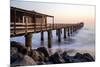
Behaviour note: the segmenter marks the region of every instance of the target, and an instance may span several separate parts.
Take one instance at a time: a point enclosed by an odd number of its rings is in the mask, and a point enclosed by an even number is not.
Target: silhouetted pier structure
[[[58,37],[58,42],[61,42],[61,32],[63,28],[64,30],[64,39],[65,39],[70,36],[71,36],[72,33],[80,29],[84,26],[83,22],[78,23],[74,24],[55,24],[54,21],[54,16],[52,16],[40,13],[33,11],[31,11],[19,8],[13,7],[11,7],[11,16],[10,31],[10,37],[23,36],[21,35],[25,36],[25,45],[28,47],[32,47],[32,34],[35,33],[41,32],[41,41],[44,41],[44,32],[46,31],[48,34],[48,48],[51,48],[52,46],[51,41],[52,37],[51,39],[52,35],[52,30],[56,30],[56,33]],[[49,18],[47,17],[52,18],[52,23],[47,23],[47,18]],[[67,33],[67,37],[66,35]]]

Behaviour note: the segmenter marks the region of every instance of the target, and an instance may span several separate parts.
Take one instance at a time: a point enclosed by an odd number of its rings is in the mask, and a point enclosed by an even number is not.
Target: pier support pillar
[[[64,39],[66,39],[66,28],[64,28]]]
[[[70,35],[70,27],[67,28],[68,34],[68,38]]]
[[[59,29],[57,30],[58,34],[58,42],[61,42],[61,30]]]
[[[41,41],[44,41],[44,32],[42,30],[41,35]]]
[[[74,26],[74,33],[76,30],[76,26]]]
[[[74,32],[74,25],[72,31]]]
[[[31,47],[32,49],[32,34],[30,33],[26,35],[25,36],[25,46],[30,49]]]
[[[51,42],[51,30],[48,30],[48,48],[51,48],[52,47]]]
[[[70,32],[71,36],[73,32],[73,26],[71,26]]]
[[[73,31],[74,32],[75,32],[76,26],[74,26]]]
[[[75,33],[78,29],[78,26],[76,24],[75,29]]]

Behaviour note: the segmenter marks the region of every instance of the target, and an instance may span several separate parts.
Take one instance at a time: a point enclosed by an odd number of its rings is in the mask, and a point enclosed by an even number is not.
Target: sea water
[[[63,34],[63,28],[62,30],[61,39],[61,43],[58,42],[58,38],[56,34],[56,30],[53,30],[52,33],[52,48],[51,48],[53,53],[54,52],[55,52],[59,50],[66,51],[70,54],[68,55],[73,55],[77,53],[75,52],[84,53],[88,53],[92,55],[94,58],[95,56],[95,28],[93,27],[94,28],[84,26],[83,28],[74,33],[69,37],[68,38],[68,35],[66,39],[62,38],[64,37]],[[32,39],[32,48],[35,49],[40,47],[43,46],[47,48],[48,46],[48,37],[47,39],[48,35],[47,37],[47,32],[44,32],[44,41],[41,41],[41,33],[34,33]],[[25,40],[24,36],[20,36],[18,37],[14,37],[9,40],[14,41],[15,41],[23,43],[23,46],[25,44]],[[66,34],[67,36],[67,33]]]

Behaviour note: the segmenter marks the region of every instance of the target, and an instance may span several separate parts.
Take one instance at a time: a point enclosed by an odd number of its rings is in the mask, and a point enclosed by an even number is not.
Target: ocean
[[[95,27],[90,27],[84,26],[83,28],[78,31],[74,33],[73,34],[71,37],[67,37],[67,39],[64,39],[63,36],[63,31],[62,29],[61,39],[61,43],[58,42],[58,38],[57,37],[56,32],[54,29],[52,32],[52,49],[51,47],[52,52],[55,52],[59,50],[63,51],[67,51],[69,55],[75,55],[77,52],[82,53],[87,53],[91,54],[95,59]],[[32,39],[32,48],[35,49],[41,46],[43,46],[47,48],[48,44],[47,36],[47,32],[44,32],[44,41],[41,41],[41,34],[39,33],[34,33]],[[20,36],[18,37],[14,37],[9,40],[11,41],[15,41],[23,43],[23,46],[25,44],[25,40],[24,36]],[[67,33],[66,34],[67,36]]]

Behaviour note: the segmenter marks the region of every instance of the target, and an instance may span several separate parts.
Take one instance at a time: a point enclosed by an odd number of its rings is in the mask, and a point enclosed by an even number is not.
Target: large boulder
[[[32,49],[29,55],[31,57],[35,60],[33,61],[37,61],[35,62],[39,61],[39,56],[40,56],[38,52],[37,50],[36,52],[35,48],[33,51]]]
[[[22,58],[18,60],[18,59],[14,62],[11,64],[16,67],[16,66],[20,66],[31,65],[36,65],[37,64],[30,56],[26,55],[24,55],[23,58]],[[21,54],[20,53],[20,55],[21,55]]]
[[[27,54],[27,50],[25,46],[24,46],[20,43],[19,42],[11,41],[11,47],[12,47],[16,48],[18,52],[24,54],[22,55],[26,55]]]
[[[41,48],[37,48],[37,52],[38,51],[43,53],[45,57],[49,57],[49,54],[46,48],[44,47],[39,47]]]
[[[84,53],[83,55],[83,59],[85,59],[87,61],[95,61],[93,57],[88,53]]]
[[[12,65],[15,61],[20,60],[20,58],[18,54],[16,53],[12,55],[10,55],[10,62]]]
[[[53,63],[53,64],[64,63],[65,62],[61,56],[57,51],[56,53],[55,53],[49,57],[49,61]]]
[[[32,58],[27,55],[24,55],[24,56],[21,62],[19,63],[22,65],[36,65],[36,63]]]
[[[71,63],[71,61],[72,57],[68,55],[66,51],[64,51],[62,55],[63,60],[64,58],[65,63]]]
[[[15,66],[20,65],[35,65],[36,63],[29,55],[28,57],[28,53],[26,47],[22,45],[22,44],[18,42],[12,41],[11,44],[11,64]]]
[[[45,57],[43,53],[38,51],[35,49],[31,51],[30,56],[31,57],[33,58],[36,63],[40,65],[40,64],[44,64],[44,61]]]
[[[22,58],[22,56],[18,53],[22,53],[23,47],[19,42],[11,41],[10,46],[11,44],[10,49],[10,60],[11,64],[15,63],[17,60],[19,62]]]
[[[83,58],[83,55],[79,53],[76,53],[74,57],[75,59],[79,59]]]
[[[72,62],[87,62],[94,61],[94,59],[89,53],[79,54],[81,53],[76,53],[76,55],[74,57],[74,61]]]

